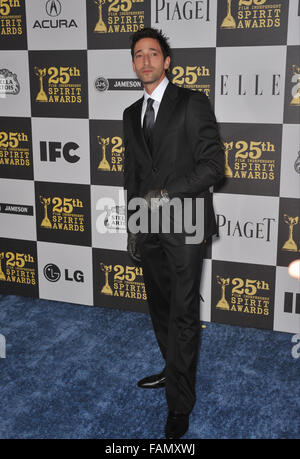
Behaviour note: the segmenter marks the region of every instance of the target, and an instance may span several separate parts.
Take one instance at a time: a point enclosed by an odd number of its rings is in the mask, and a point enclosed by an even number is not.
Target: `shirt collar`
[[[161,82],[155,89],[150,96],[144,89],[144,102],[147,102],[147,99],[150,97],[154,100],[160,103],[162,99],[164,92],[169,82],[168,78],[165,76],[163,80]]]

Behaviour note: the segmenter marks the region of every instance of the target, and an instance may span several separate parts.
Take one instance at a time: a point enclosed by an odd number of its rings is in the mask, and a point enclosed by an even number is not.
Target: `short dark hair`
[[[143,28],[134,33],[130,38],[131,40],[131,51],[132,61],[134,58],[134,50],[136,43],[140,40],[144,38],[151,38],[156,39],[159,43],[165,60],[169,55],[171,58],[171,51],[170,46],[168,42],[168,38],[163,34],[162,30],[160,30],[152,28]]]

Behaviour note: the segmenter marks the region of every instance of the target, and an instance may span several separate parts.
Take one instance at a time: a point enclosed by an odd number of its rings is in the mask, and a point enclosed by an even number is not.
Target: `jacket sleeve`
[[[170,182],[166,187],[170,197],[194,197],[207,190],[223,178],[224,174],[225,158],[223,145],[220,136],[216,119],[207,96],[203,93],[193,92],[190,96],[187,103],[186,114],[186,129],[189,145],[193,154],[194,164],[193,171],[187,174],[178,177]]]
[[[123,114],[123,130],[124,152],[124,185],[125,195],[126,217],[126,228],[128,233],[128,220],[130,215],[134,213],[134,210],[128,210],[128,205],[130,200],[138,195],[138,189],[139,183],[137,179],[136,172],[136,166],[134,158],[133,153],[130,147],[130,138],[129,117],[128,112],[125,110]]]

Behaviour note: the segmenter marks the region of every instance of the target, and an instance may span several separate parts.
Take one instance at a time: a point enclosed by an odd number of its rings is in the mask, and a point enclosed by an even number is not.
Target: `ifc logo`
[[[109,83],[107,79],[103,77],[98,77],[95,81],[95,86],[96,90],[100,91],[101,92],[106,91],[109,87]]]
[[[61,273],[59,267],[54,264],[50,263],[45,266],[43,271],[46,279],[51,282],[56,282],[60,279],[61,275]]]

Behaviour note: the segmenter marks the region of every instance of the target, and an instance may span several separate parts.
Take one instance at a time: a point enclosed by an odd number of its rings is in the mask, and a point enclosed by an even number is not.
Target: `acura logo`
[[[53,17],[58,16],[61,12],[61,8],[62,10],[61,4],[59,0],[48,0],[46,4],[46,11],[48,15]]]

